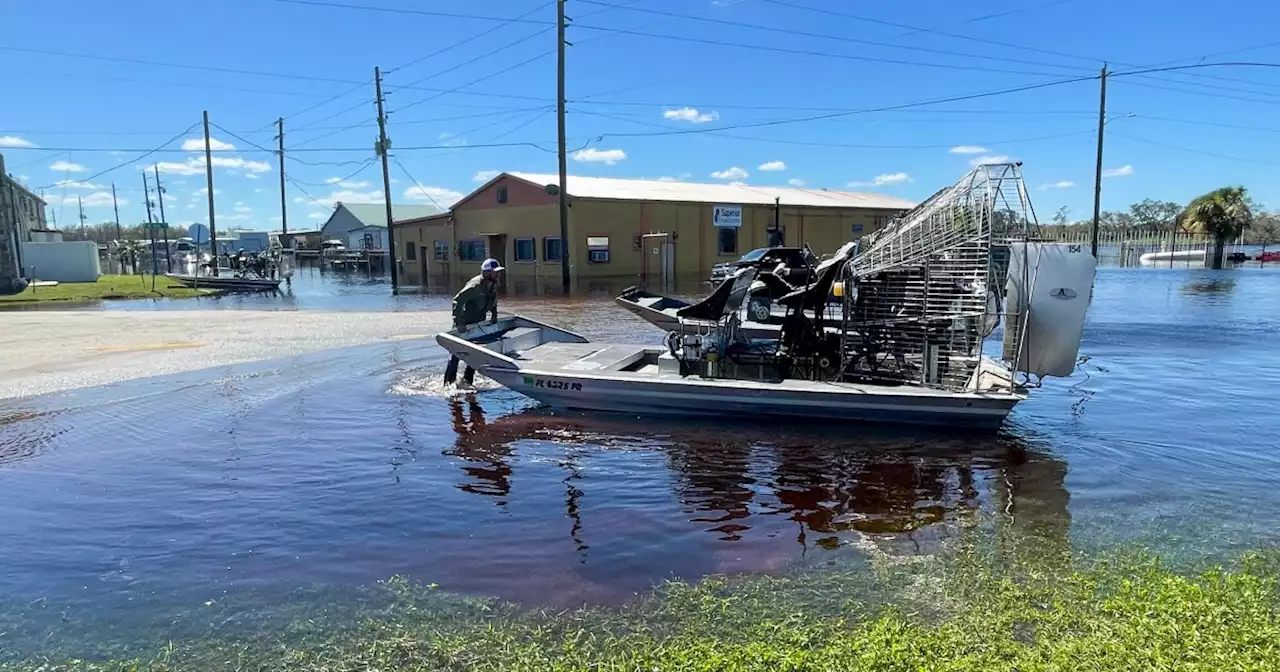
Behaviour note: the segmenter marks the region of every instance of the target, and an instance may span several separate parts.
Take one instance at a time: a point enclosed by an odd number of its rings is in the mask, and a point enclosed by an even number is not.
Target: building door
[[[642,285],[668,290],[674,285],[674,245],[669,233],[653,233],[642,236],[641,250],[642,254],[641,277]]]
[[[507,235],[490,235],[488,238],[488,256],[495,259],[503,266],[507,266]],[[505,293],[507,286],[507,273],[500,274],[499,287]]]

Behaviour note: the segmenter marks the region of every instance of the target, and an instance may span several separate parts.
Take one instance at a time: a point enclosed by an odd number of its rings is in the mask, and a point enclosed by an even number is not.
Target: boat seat
[[[718,321],[728,314],[735,312],[740,308],[747,291],[757,274],[757,268],[743,268],[722,282],[713,293],[699,302],[680,309],[676,312],[676,316],[683,319]]]

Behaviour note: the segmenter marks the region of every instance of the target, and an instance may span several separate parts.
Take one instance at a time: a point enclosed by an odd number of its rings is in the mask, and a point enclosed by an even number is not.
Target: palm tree
[[[1214,247],[1211,268],[1222,269],[1226,242],[1240,237],[1244,230],[1250,226],[1253,218],[1246,188],[1237,186],[1220,188],[1196,198],[1189,204],[1180,217],[1181,223],[1186,230],[1211,236],[1214,240]]]

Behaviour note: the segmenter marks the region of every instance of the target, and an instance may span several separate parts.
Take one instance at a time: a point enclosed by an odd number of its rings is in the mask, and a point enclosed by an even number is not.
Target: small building
[[[29,233],[29,242],[63,242],[63,234],[60,230],[44,229],[31,229]]]
[[[380,251],[384,253],[388,251],[388,232],[387,227],[374,225],[352,229],[347,233],[346,244],[347,249],[351,251]]]
[[[6,215],[10,220],[16,214],[16,231],[20,242],[31,241],[31,231],[47,230],[46,203],[40,196],[27,188],[17,179],[7,174],[4,167],[4,157],[0,154],[0,203],[6,210]]]
[[[808,189],[572,176],[568,177],[570,274],[574,280],[600,278],[652,280],[661,277],[706,279],[713,264],[734,259],[757,247],[809,244],[818,255],[834,252],[843,244],[883,227],[891,218],[915,205],[908,200],[875,194]],[[402,284],[428,284],[430,278],[440,278],[450,284],[476,273],[483,258],[496,257],[507,269],[506,276],[525,284],[558,286],[563,248],[560,235],[557,175],[503,172],[454,205],[450,213],[396,220],[394,225]]]
[[[387,226],[385,205],[380,203],[364,204],[356,204],[338,203],[335,209],[321,229],[321,240],[335,239],[346,242],[350,231],[370,226]],[[397,221],[425,217],[440,213],[441,209],[432,205],[392,205],[392,218]]]

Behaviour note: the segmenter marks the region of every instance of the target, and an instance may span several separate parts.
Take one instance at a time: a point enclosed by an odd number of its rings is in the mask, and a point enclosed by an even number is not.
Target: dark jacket
[[[496,319],[497,305],[497,280],[487,280],[480,274],[470,279],[458,293],[454,296],[452,305],[454,326],[459,329],[464,329],[470,325],[483,322],[487,314],[492,314]]]

